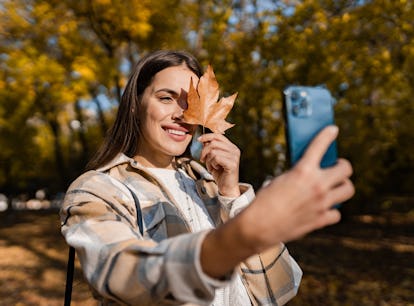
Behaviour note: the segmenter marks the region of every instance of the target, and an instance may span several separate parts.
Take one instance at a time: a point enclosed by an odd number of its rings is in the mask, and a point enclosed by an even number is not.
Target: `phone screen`
[[[285,127],[287,154],[289,165],[292,166],[301,158],[309,144],[319,131],[325,127],[334,124],[334,107],[335,100],[327,88],[319,86],[314,87],[306,86],[289,86],[283,92],[284,102],[283,109],[286,125]],[[321,167],[328,167],[334,165],[337,160],[337,146],[335,140],[329,147],[321,162]]]

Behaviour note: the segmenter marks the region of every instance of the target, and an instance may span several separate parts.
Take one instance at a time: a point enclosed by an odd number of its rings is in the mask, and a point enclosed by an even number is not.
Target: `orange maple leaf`
[[[232,108],[238,93],[236,93],[228,97],[223,97],[217,102],[219,95],[219,87],[212,68],[209,64],[206,71],[200,79],[196,89],[191,78],[188,94],[188,107],[183,114],[185,122],[191,124],[198,124],[208,128],[214,132],[224,134],[225,131],[235,125],[230,123],[225,120],[225,119]]]

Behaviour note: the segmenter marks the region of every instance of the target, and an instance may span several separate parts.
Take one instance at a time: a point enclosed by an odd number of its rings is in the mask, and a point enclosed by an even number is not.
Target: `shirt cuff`
[[[218,197],[220,203],[223,209],[228,213],[230,218],[233,217],[239,213],[247,206],[252,202],[255,197],[254,188],[249,184],[239,183],[241,195],[235,198],[227,197],[220,195]]]

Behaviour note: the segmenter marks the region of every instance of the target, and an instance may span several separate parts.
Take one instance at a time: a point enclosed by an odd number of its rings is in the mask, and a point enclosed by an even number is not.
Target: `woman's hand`
[[[315,230],[340,221],[340,212],[332,207],[336,204],[343,202],[354,195],[354,187],[349,178],[352,174],[352,168],[350,162],[340,158],[335,166],[321,169],[320,162],[327,149],[337,135],[338,128],[330,126],[319,133],[312,142],[302,158],[294,168],[276,178],[258,192],[255,200],[239,214],[207,235],[202,246],[201,261],[203,268],[211,276],[218,277],[230,271],[240,262],[252,255],[263,251],[281,242],[288,242],[299,238]]]
[[[240,195],[239,184],[239,174],[240,152],[239,148],[227,139],[224,135],[216,133],[210,133],[200,136],[197,140],[203,143],[203,147],[200,158],[200,161],[205,163],[207,169],[213,176],[218,186],[219,192],[222,196],[231,197],[237,197]]]
[[[347,160],[339,159],[336,165],[328,168],[320,168],[320,162],[328,147],[337,136],[338,128],[330,125],[317,135],[301,159],[293,169],[276,178],[258,193],[256,199],[246,211],[246,216],[250,216],[251,222],[255,222],[256,232],[252,238],[259,245],[264,248],[269,247],[278,242],[286,242],[297,239],[314,230],[336,223],[340,220],[340,213],[337,209],[333,209],[334,205],[343,202],[354,195],[354,187],[350,179],[352,172],[352,166]]]

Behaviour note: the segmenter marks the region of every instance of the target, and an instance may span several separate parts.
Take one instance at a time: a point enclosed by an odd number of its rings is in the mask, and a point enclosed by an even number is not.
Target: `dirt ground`
[[[304,277],[297,297],[287,304],[291,306],[302,305],[364,305],[381,306],[392,305],[399,306],[414,305],[414,210],[409,213],[392,213],[374,216],[370,215],[358,216],[326,229],[311,234],[298,241],[288,244],[289,249],[304,271]],[[0,214],[0,305],[63,305],[68,249],[59,232],[59,221],[56,211],[24,211]],[[96,305],[91,297],[87,286],[84,282],[77,262],[73,293],[73,305]]]

